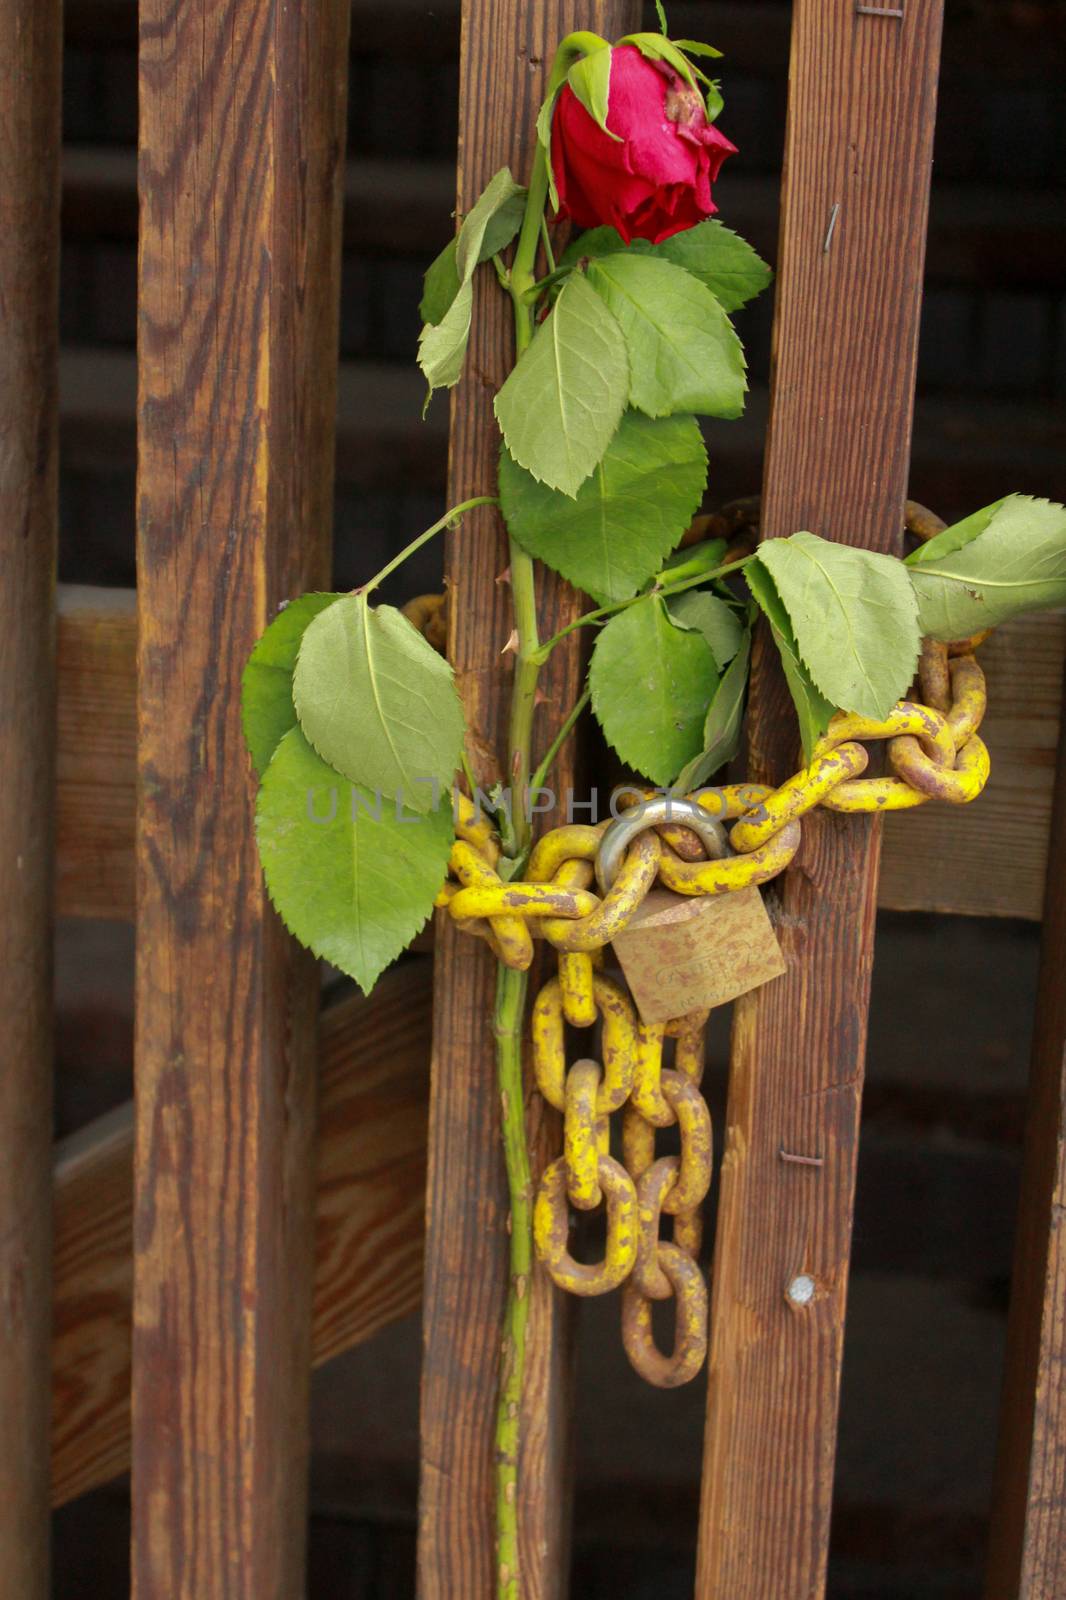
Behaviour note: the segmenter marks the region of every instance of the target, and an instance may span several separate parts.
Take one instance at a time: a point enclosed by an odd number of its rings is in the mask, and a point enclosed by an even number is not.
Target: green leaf
[[[693,89],[697,89],[696,72],[692,64],[673,41],[658,34],[643,32],[638,32],[624,37],[619,43],[635,45],[647,59],[666,61]]]
[[[669,31],[667,20],[664,8],[661,0],[655,0],[655,10],[662,34],[667,37]]]
[[[367,994],[379,975],[425,925],[444,879],[453,835],[450,795],[434,812],[422,816],[346,781],[317,756],[298,727],[284,735],[258,789],[256,824],[257,843],[270,897],[286,926],[302,944],[352,977]]]
[[[744,570],[745,580],[752,595],[769,623],[774,641],[780,656],[786,680],[796,710],[804,758],[809,764],[818,740],[825,731],[837,707],[819,692],[800,657],[789,618],[769,572],[757,562],[751,562]]]
[[[605,226],[586,232],[568,246],[560,261],[560,266],[571,266],[585,257],[594,259],[621,253],[652,256],[682,268],[700,280],[712,293],[726,312],[735,311],[763,291],[772,279],[772,272],[747,242],[715,219],[709,219],[656,245],[637,238],[627,247],[613,227]]]
[[[620,328],[605,304],[580,274],[573,275],[565,283],[552,312],[538,328],[531,343],[496,396],[494,410],[510,454],[537,479],[572,497],[603,457],[625,408],[629,379],[625,342]]]
[[[711,650],[720,671],[733,659],[740,647],[745,631],[735,609],[723,600],[706,591],[693,589],[670,598],[667,603],[671,615],[675,622],[701,633]]]
[[[347,779],[403,801],[410,809],[425,813],[438,803],[440,791],[450,787],[463,743],[464,722],[451,667],[400,612],[386,605],[371,609],[364,594],[354,594],[334,603],[308,626],[301,644],[294,679],[294,697],[301,728],[319,755]]]
[[[452,237],[427,268],[423,278],[423,294],[419,307],[419,315],[425,325],[436,325],[443,319],[459,291],[460,282],[456,265],[456,238]]]
[[[333,593],[307,593],[293,600],[272,620],[252,650],[242,678],[241,710],[243,731],[257,773],[263,775],[281,738],[297,721],[293,697],[293,676],[299,648],[305,629],[320,612],[342,597]]]
[[[716,121],[724,107],[724,100],[721,90],[719,81],[704,78],[705,86],[704,101],[708,122],[712,123]]]
[[[724,55],[722,51],[703,42],[683,39],[673,41],[676,47],[687,54],[692,54],[719,59]]]
[[[490,223],[503,211],[509,212],[506,227],[510,227],[510,216],[519,200],[524,206],[524,192],[514,181],[508,168],[504,167],[495,174],[464,221],[455,240],[453,263],[457,287],[453,298],[439,321],[427,321],[419,338],[418,361],[429,386],[430,396],[435,388],[453,386],[461,375],[470,329],[473,299],[472,277],[482,255]],[[443,280],[443,267],[439,276]]]
[[[728,547],[728,541],[722,537],[703,540],[675,551],[664,564],[663,571],[666,581],[673,582],[680,577],[698,576],[702,573],[710,572],[722,564],[722,559]]]
[[[423,408],[423,416],[434,391],[438,388],[455,386],[462,374],[471,325],[473,301],[473,284],[468,281],[460,284],[458,291],[443,319],[436,325],[425,324],[420,334],[418,344],[418,363],[427,381],[428,391]]]
[[[618,142],[623,141],[607,127],[609,103],[609,88],[612,51],[608,46],[581,57],[570,68],[566,79],[571,89],[584,108],[603,131]]]
[[[651,249],[675,265],[683,268],[701,281],[714,295],[726,313],[738,309],[762,292],[772,280],[772,271],[747,242],[716,219],[708,219],[693,228],[682,231]]]
[[[912,682],[920,645],[916,603],[904,564],[895,558],[799,532],[789,538],[764,540],[756,557],[770,572],[790,620],[800,655],[820,693],[835,705],[878,720],[884,717]]]
[[[917,598],[921,631],[938,639],[953,640],[1002,623],[1023,612],[1066,604],[1066,508],[1053,502],[1020,495],[1012,495],[941,534],[922,549],[907,567]]]
[[[659,571],[664,556],[678,543],[699,505],[706,483],[707,461],[703,440],[694,417],[678,417],[655,422],[636,411],[626,412],[602,459],[572,498],[553,491],[516,464],[506,448],[502,449],[499,477],[501,508],[510,533],[524,548],[602,604],[628,599]]]
[[[441,322],[459,290],[460,278],[456,263],[458,237],[453,237],[435,259],[424,276],[424,293],[419,309],[423,322],[433,324]],[[519,230],[524,212],[527,191],[517,187],[513,196],[503,202],[487,223],[478,256],[478,264],[483,263],[508,246]]]
[[[602,49],[608,47],[608,41],[586,30],[568,35],[557,51],[548,80],[546,96],[540,107],[536,121],[536,133],[544,154],[548,183],[548,192],[551,205],[556,211],[559,207],[559,198],[553,170],[551,154],[551,128],[556,102],[572,65],[588,54],[597,54]]]
[[[688,411],[733,419],[743,412],[746,383],[743,349],[726,315],[712,293],[692,275],[667,261],[622,251],[592,262],[588,280],[602,297],[624,333],[629,359],[630,403],[654,418]]]
[[[711,651],[700,634],[674,625],[661,598],[653,596],[636,602],[610,620],[599,635],[591,659],[589,678],[593,709],[606,738],[625,763],[657,784],[667,784],[699,751],[706,708],[719,680]]]
[[[536,123],[536,133],[544,154],[548,184],[548,197],[552,211],[559,211],[559,199],[551,155],[551,131],[555,107],[561,88],[561,84],[548,93],[539,110]]]
[[[1011,497],[1004,497],[990,505],[975,512],[959,522],[943,529],[932,539],[917,547],[905,560],[905,565],[912,566],[932,561],[936,562],[960,549],[986,531],[993,518]]]
[[[709,778],[736,755],[740,742],[750,664],[750,630],[744,630],[739,649],[723,676],[708,708],[703,731],[703,749],[682,770],[672,788],[677,793],[684,794],[706,783]]]

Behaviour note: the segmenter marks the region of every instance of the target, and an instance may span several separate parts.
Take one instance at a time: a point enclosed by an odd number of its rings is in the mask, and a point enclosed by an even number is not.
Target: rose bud
[[[708,120],[701,95],[665,62],[648,60],[635,45],[621,45],[612,50],[606,132],[599,126],[567,84],[556,102],[552,127],[551,155],[561,214],[582,227],[612,225],[627,245],[635,236],[657,243],[716,213],[710,187],[726,157],[737,150]]]

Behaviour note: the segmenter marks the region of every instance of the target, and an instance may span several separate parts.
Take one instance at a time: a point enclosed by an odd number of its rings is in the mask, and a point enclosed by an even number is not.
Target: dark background
[[[1028,924],[884,915],[879,926],[830,1576],[831,1600],[923,1600],[977,1597],[993,1451],[1038,930]],[[948,0],[911,483],[912,494],[952,519],[1012,489],[1066,498],[1066,127],[1062,92],[1066,11],[1056,0]],[[443,510],[447,401],[438,396],[427,424],[419,420],[423,384],[413,364],[421,273],[450,232],[457,105],[457,4],[354,0],[342,309],[336,541],[337,585],[358,582]],[[70,0],[65,68],[61,580],[133,586],[136,275],[136,8],[127,0]],[[574,1588],[575,1600],[667,1600],[691,1594],[704,1384],[666,1395],[646,1389],[623,1363],[614,1299],[591,1306],[583,1320]],[[412,1321],[324,1369],[316,1379],[310,1594],[317,1600],[392,1600],[412,1595],[417,1446],[418,1326]],[[773,0],[668,5],[673,30],[723,48],[724,129],[741,148],[716,188],[721,216],[774,261],[786,89],[789,6]],[[64,1132],[131,1093],[132,929],[82,922],[60,928],[58,1131]],[[56,1597],[126,1595],[126,1489],[119,1484],[57,1514]],[[768,380],[772,294],[737,317],[751,365],[752,399],[743,421],[711,425],[709,505],[758,489]],[[432,549],[393,586],[392,598],[435,586],[439,556]],[[719,1124],[728,1043],[726,1018],[716,1028],[709,1076]]]

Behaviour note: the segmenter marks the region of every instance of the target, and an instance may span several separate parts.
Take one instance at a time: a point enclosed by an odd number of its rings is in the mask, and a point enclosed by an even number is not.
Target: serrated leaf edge
[[[593,666],[595,658],[595,646],[588,674],[588,683],[592,708],[598,724],[605,740],[627,766],[661,787],[670,784],[676,775],[667,773],[666,769],[660,768],[657,772],[653,772],[642,766],[627,753],[620,743],[611,738],[604,726],[597,701],[597,692],[593,682]],[[658,600],[662,615],[666,618],[666,626],[676,626],[660,596],[648,596],[648,600]],[[704,639],[703,644],[713,664],[715,657]],[[678,631],[689,632],[693,630],[679,628]]]
[[[813,682],[824,699],[835,705],[837,703],[835,697],[828,692],[818,674],[811,665],[803,651],[795,625],[795,621],[781,592],[771,568],[765,568],[774,582],[791,625],[796,645],[796,652]],[[912,678],[917,667],[921,652],[920,630],[918,623],[918,610],[917,597],[914,592],[912,584],[908,584],[908,588],[914,608],[913,620],[918,641],[911,664],[910,677]],[[849,637],[852,641],[854,636],[851,627],[851,620],[848,609],[834,583],[829,579],[830,585],[839,598],[841,609],[848,623]],[[879,556],[890,563],[896,559],[886,555],[882,552],[866,551],[866,555]],[[809,530],[797,530],[807,532],[809,537],[819,539],[819,543],[830,544],[835,541],[823,540],[819,536],[809,533]],[[869,678],[863,668],[862,676],[867,685],[872,688]],[[801,544],[793,547],[806,555],[806,550]],[[791,542],[795,535],[790,535],[787,542]],[[859,660],[857,651],[853,651],[856,660]],[[852,706],[841,709],[853,710]],[[761,552],[756,551],[757,559]],[[888,707],[884,715],[892,708]],[[807,558],[813,560],[813,556]]]

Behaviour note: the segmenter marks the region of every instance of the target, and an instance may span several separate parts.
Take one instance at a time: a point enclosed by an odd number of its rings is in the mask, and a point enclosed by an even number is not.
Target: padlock
[[[643,1021],[657,1024],[696,1010],[721,1005],[785,973],[785,962],[757,886],[715,896],[684,896],[659,887],[650,891],[624,930],[613,939],[613,948]],[[730,853],[724,828],[694,802],[664,796],[628,809],[604,834],[596,863],[602,891],[609,887],[628,844],[642,829],[664,822],[681,823],[695,830],[712,860]]]

